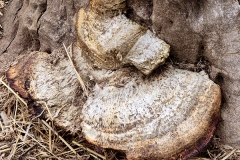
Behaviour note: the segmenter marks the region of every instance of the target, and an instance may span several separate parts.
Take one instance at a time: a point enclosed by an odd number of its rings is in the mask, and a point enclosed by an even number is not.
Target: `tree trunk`
[[[126,13],[127,17],[148,28],[160,38],[167,42],[171,47],[170,56],[178,66],[188,66],[208,68],[208,72],[210,77],[215,83],[219,84],[222,90],[223,99],[221,115],[223,120],[218,127],[217,134],[223,142],[231,145],[240,149],[240,116],[239,100],[240,92],[240,66],[240,32],[240,18],[239,14],[240,8],[239,2],[235,0],[221,1],[223,0],[177,0],[173,1],[163,0],[162,1],[156,0],[128,0]],[[4,15],[0,20],[3,27],[3,36],[0,40],[0,72],[5,72],[13,63],[19,55],[27,54],[33,51],[38,51],[50,53],[57,49],[61,48],[63,43],[69,45],[77,40],[77,34],[75,28],[75,22],[76,14],[80,8],[86,7],[89,3],[88,0],[64,0],[66,1],[53,0],[49,1],[45,0],[11,0]]]

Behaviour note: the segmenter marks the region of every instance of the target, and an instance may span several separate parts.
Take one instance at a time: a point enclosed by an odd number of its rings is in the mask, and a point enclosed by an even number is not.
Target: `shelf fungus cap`
[[[80,91],[79,82],[71,65],[68,59],[65,55],[65,51],[61,52],[60,50],[54,53],[50,54],[43,52],[32,52],[24,56],[18,63],[11,67],[7,72],[7,78],[12,88],[29,101],[28,106],[31,113],[38,116],[47,105],[50,112],[46,112],[45,116],[48,118],[54,118],[55,124],[68,130],[74,133],[80,130],[80,128],[74,124],[80,121],[77,115],[81,113],[81,109],[83,101],[81,99],[82,92]],[[76,103],[77,105],[73,104]]]
[[[83,122],[81,123],[82,131],[89,142],[105,148],[111,148],[126,151],[127,159],[175,159],[179,158],[186,159],[194,155],[203,149],[209,142],[213,135],[218,119],[221,100],[221,95],[219,86],[213,83],[204,72],[196,73],[188,71],[171,68],[159,75],[146,80],[146,79],[136,76],[123,87],[107,86],[100,88],[96,87],[92,95],[89,97],[82,110]]]
[[[78,33],[78,37],[81,42],[86,45],[89,50],[89,57],[99,68],[110,69],[116,69],[121,67],[122,60],[131,49],[140,37],[146,32],[145,28],[130,20],[126,16],[121,14],[116,16],[108,16],[100,15],[93,11],[85,9],[80,9],[78,16],[77,26],[76,26]]]
[[[70,97],[72,97],[68,95],[74,95],[74,94],[78,88],[78,81],[75,77],[75,73],[68,60],[64,55],[56,57],[45,52],[33,52],[23,57],[16,65],[15,65],[8,70],[7,75],[8,80],[10,83],[11,87],[18,91],[20,95],[24,98],[31,100],[40,101],[46,101],[48,105],[52,106],[53,105],[58,105],[60,106],[68,103]]]
[[[89,9],[80,9],[78,16],[77,24],[76,26],[80,42],[84,44],[89,50],[89,56],[92,61],[100,68],[109,69],[117,69],[124,65],[133,65],[146,75],[148,75],[155,69],[160,65],[164,64],[165,61],[169,55],[170,46],[162,40],[155,36],[151,31],[140,25],[128,19],[124,14],[114,15],[108,16],[110,15],[99,14]]]

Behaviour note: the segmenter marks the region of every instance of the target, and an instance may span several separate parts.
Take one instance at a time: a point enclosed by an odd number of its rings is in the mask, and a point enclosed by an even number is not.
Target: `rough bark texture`
[[[230,0],[226,1],[220,0],[177,0],[173,1],[163,0],[143,1],[129,0],[128,3],[129,10],[127,12],[127,16],[139,22],[144,24],[171,46],[171,56],[177,58],[179,62],[196,64],[201,59],[205,59],[210,62],[211,66],[210,77],[221,86],[223,94],[222,116],[222,120],[218,130],[218,135],[224,143],[228,143],[236,147],[240,148],[240,126],[240,117],[238,116],[240,112],[239,104],[240,88],[240,69],[239,71],[240,58],[239,47],[240,49],[239,14],[239,2],[235,0]],[[74,26],[74,16],[78,9],[88,4],[88,0],[69,0],[62,1],[54,0],[50,1],[44,0],[11,0],[6,12],[1,20],[3,25],[4,33],[3,37],[0,41],[0,70],[5,71],[18,55],[32,51],[37,50],[50,52],[62,45],[62,41],[69,45],[76,37]]]
[[[29,53],[32,51],[45,51],[49,53],[55,49],[61,47],[63,42],[67,45],[71,44],[76,39],[76,35],[74,23],[75,13],[82,7],[87,6],[89,0],[83,0],[79,1],[75,0],[62,1],[54,0],[49,1],[45,0],[11,0],[6,12],[1,20],[4,30],[3,37],[0,41],[0,71],[3,71],[7,69],[10,64],[14,61],[14,57],[16,57],[20,54],[25,53]]]

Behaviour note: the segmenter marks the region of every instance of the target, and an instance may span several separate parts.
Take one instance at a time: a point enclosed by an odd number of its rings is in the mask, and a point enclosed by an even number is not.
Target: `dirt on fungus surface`
[[[4,72],[0,72],[0,159],[55,159],[102,159],[121,160],[125,159],[125,155],[120,151],[116,151],[108,149],[103,149],[88,143],[80,133],[77,135],[73,135],[57,127],[49,120],[43,119],[42,115],[36,116],[31,115],[25,101],[9,88]],[[228,145],[221,143],[221,138],[215,137],[210,145],[197,157],[191,159],[240,159],[240,151]],[[203,58],[196,64],[181,63],[171,58],[168,63],[173,63],[173,65],[183,69],[194,71],[206,70],[208,72],[209,67],[209,62]],[[0,0],[0,39],[2,38],[2,34],[4,31],[1,24],[3,23],[2,17],[7,9],[8,0]],[[140,22],[142,21],[141,15],[139,15],[133,11],[128,14]],[[145,19],[146,26],[152,23],[148,16]],[[129,4],[134,3],[136,0],[129,0]],[[141,6],[133,5],[131,9]],[[3,19],[7,21],[8,17]]]

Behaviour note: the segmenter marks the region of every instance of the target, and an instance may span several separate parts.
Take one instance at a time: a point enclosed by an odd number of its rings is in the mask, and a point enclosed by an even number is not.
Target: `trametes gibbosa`
[[[88,141],[102,147],[125,151],[128,159],[167,159],[188,158],[196,154],[206,146],[213,136],[218,119],[221,100],[221,95],[219,86],[213,83],[203,71],[198,73],[177,69],[170,66],[160,73],[156,72],[151,76],[152,71],[164,63],[169,54],[170,46],[156,36],[149,30],[127,18],[122,12],[125,8],[125,0],[92,0],[88,7],[79,11],[76,24],[79,40],[68,48],[75,66],[88,89],[90,95],[86,97],[82,90],[74,69],[71,65],[64,50],[60,49],[55,51],[50,55],[43,52],[33,52],[23,58],[14,66],[9,69],[7,73],[8,79],[12,87],[23,97],[29,100],[29,105],[33,114],[47,106],[49,111],[45,112],[45,116],[52,119],[57,125],[74,133],[82,133]]]

